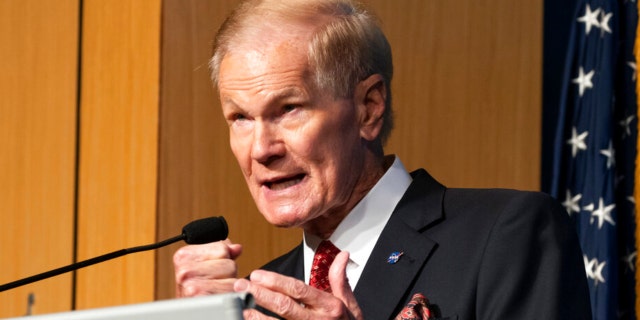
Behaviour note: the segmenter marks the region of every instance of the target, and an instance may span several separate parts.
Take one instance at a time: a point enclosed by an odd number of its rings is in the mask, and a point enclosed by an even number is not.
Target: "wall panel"
[[[77,0],[45,1],[26,0],[22,1],[0,1],[0,117],[0,215],[4,229],[0,234],[0,260],[2,264],[0,279],[2,284],[71,263],[73,251],[73,224],[75,177],[77,52],[79,4]],[[32,292],[35,297],[32,313],[39,314],[68,310],[71,306],[71,275],[64,275],[0,293],[0,317],[21,316],[27,312],[27,295]]]
[[[79,191],[78,208],[78,259],[82,260],[124,248],[152,243],[156,238],[156,193],[159,69],[160,1],[129,1],[85,0],[83,6],[82,70]],[[132,255],[80,270],[78,274],[77,305],[78,309],[116,305],[154,300],[154,252]]]
[[[540,163],[542,37],[542,1],[428,1],[414,0],[394,1],[369,1],[379,14],[394,51],[395,77],[393,86],[396,127],[387,150],[400,155],[409,170],[424,166],[437,179],[449,186],[486,187],[506,187],[534,190],[539,189]]]

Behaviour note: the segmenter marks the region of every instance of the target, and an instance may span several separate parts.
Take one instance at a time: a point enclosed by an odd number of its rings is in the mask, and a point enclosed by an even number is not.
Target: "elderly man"
[[[590,308],[585,274],[578,242],[562,207],[543,194],[507,190],[447,189],[421,170],[408,174],[397,156],[384,156],[383,145],[392,128],[391,95],[392,62],[390,48],[374,17],[359,5],[347,0],[268,0],[243,2],[224,23],[216,38],[214,55],[210,64],[230,133],[230,144],[257,207],[267,221],[276,226],[303,228],[303,243],[245,278],[237,279],[235,259],[241,254],[241,245],[228,241],[182,248],[174,255],[178,296],[188,296],[235,291],[250,291],[261,308],[244,312],[247,318],[267,318],[266,314],[292,319],[387,319],[391,318],[502,319],[590,319]]]

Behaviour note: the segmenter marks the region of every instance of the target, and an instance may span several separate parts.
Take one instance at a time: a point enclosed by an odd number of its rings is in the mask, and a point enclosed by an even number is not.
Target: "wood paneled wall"
[[[0,233],[0,259],[3,263],[0,282],[4,283],[127,247],[153,243],[156,239],[156,206],[159,97],[160,19],[161,1],[111,1],[107,0],[27,1],[0,1],[0,42],[4,46],[0,53],[1,72],[0,77],[0,200],[2,216],[6,229]],[[153,300],[155,289],[155,253],[141,253],[80,270],[75,284],[70,273],[0,294],[0,317],[25,315],[27,309],[27,293],[35,293],[34,314],[115,305]]]
[[[153,243],[156,238],[156,186],[157,174],[159,69],[160,49],[160,1],[131,1],[85,0],[83,4],[83,21],[80,117],[78,220],[78,260],[83,260],[124,248]],[[154,252],[148,252],[127,256],[78,271],[76,307],[81,309],[153,300],[155,285]]]
[[[238,262],[242,276],[301,241],[299,230],[278,230],[268,225],[257,211],[229,149],[227,129],[207,69],[212,39],[223,18],[239,2],[235,0],[66,0],[62,1],[8,0],[0,4],[0,65],[0,182],[3,221],[8,221],[8,230],[0,234],[0,259],[5,267],[0,275],[2,283],[66,264],[78,259],[85,259],[125,247],[143,245],[178,234],[185,222],[205,216],[224,215],[230,224],[230,238],[246,247]],[[539,172],[541,96],[542,1],[498,1],[367,0],[380,17],[394,51],[395,76],[393,85],[396,126],[386,151],[400,155],[408,169],[424,167],[447,186],[538,188]],[[79,271],[75,288],[69,274],[0,295],[0,317],[21,315],[25,312],[27,292],[36,292],[36,313],[122,304],[174,297],[172,257],[177,245],[151,253],[134,255]]]
[[[541,129],[542,32],[542,1],[432,1],[412,0],[398,1],[370,0],[379,14],[394,51],[395,78],[393,83],[394,105],[396,113],[396,127],[387,150],[400,155],[408,169],[424,167],[443,183],[449,186],[482,187],[504,187],[534,190],[539,190]]]
[[[76,92],[78,25],[78,0],[47,1],[25,0],[21,1],[0,1],[0,141],[0,214],[2,225],[0,236],[0,283],[5,283],[50,269],[71,263],[73,258],[73,227],[74,211],[76,128]],[[24,315],[27,311],[27,295],[33,292],[35,299],[34,312],[42,313],[68,310],[72,305],[71,275],[67,274],[0,294],[0,317]]]

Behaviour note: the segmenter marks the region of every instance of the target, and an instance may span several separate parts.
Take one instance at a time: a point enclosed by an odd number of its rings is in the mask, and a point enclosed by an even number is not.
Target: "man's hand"
[[[287,319],[362,319],[362,314],[347,280],[346,275],[346,268],[349,258],[348,252],[341,252],[336,257],[329,271],[329,281],[333,293],[328,293],[309,286],[303,282],[293,278],[262,270],[253,271],[249,280],[239,279],[234,286],[234,290],[238,292],[250,292],[254,297],[257,304]],[[244,318],[249,319],[267,319],[265,315],[254,309],[244,310]]]
[[[228,240],[199,245],[190,245],[182,247],[173,256],[176,281],[176,297],[186,297],[220,293],[229,292],[233,292],[233,285],[237,277],[237,266],[235,260],[242,252],[242,246],[239,244],[234,244]]]

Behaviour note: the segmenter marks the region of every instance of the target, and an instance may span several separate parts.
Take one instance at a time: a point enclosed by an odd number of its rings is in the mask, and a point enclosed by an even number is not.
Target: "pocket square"
[[[424,295],[420,293],[415,293],[412,297],[410,301],[395,318],[395,320],[427,320],[432,319],[432,314],[428,306],[429,303],[427,299]]]

